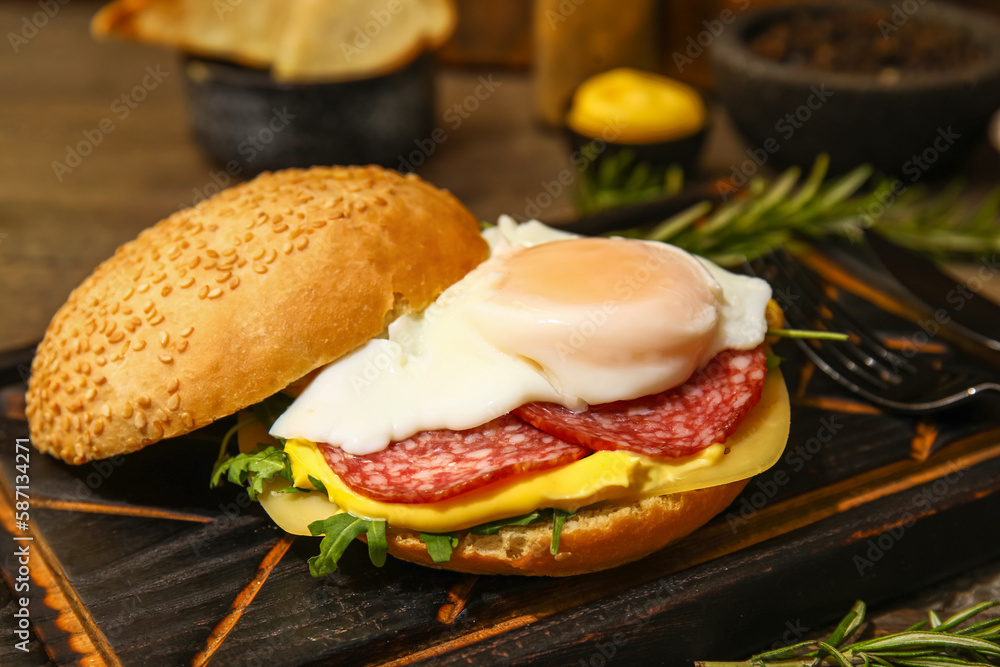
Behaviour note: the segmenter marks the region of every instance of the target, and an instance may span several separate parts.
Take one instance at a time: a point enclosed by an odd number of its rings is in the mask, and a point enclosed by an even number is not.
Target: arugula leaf
[[[426,544],[428,553],[435,564],[449,561],[453,550],[458,544],[458,539],[456,535],[452,533],[441,534],[429,533],[420,533],[419,539]]]
[[[270,429],[276,419],[289,408],[294,400],[292,396],[279,391],[279,392],[252,406],[251,410],[256,418],[269,429]]]
[[[353,540],[363,533],[367,533],[369,556],[375,566],[380,567],[384,565],[388,547],[387,542],[385,521],[360,519],[348,513],[339,513],[325,519],[313,522],[308,526],[312,536],[325,535],[320,544],[320,554],[310,558],[308,562],[311,575],[318,578],[334,572],[341,557],[346,549]]]
[[[329,495],[328,491],[322,481],[312,475],[308,475],[308,479],[312,484],[315,490],[321,492],[325,495]],[[305,491],[311,491],[311,489],[302,489]]]
[[[530,513],[508,519],[502,519],[478,525],[470,529],[470,533],[477,535],[494,535],[498,533],[500,528],[507,526],[526,526],[532,523],[545,519],[544,512],[537,510]]]
[[[217,465],[211,480],[211,487],[218,487],[224,473],[229,482],[239,485],[248,487],[248,494],[252,500],[257,500],[258,495],[263,491],[263,482],[272,479],[277,475],[283,477],[290,482],[292,481],[292,472],[289,458],[285,452],[272,446],[252,454],[241,454],[226,459]]]
[[[553,518],[552,516],[553,523],[552,534],[550,546],[550,553],[555,556],[558,552],[561,533],[566,519],[576,513],[558,509],[552,509]]]
[[[477,535],[496,535],[502,527],[511,526],[525,526],[550,519],[553,521],[553,525],[550,552],[554,555],[558,553],[559,542],[562,529],[566,519],[576,513],[553,508],[536,510],[528,514],[481,524],[470,529],[470,533]]]
[[[769,371],[773,370],[779,367],[781,363],[784,359],[770,351],[766,352],[766,369]]]
[[[377,567],[381,567],[385,564],[388,551],[388,546],[386,534],[386,522],[382,520],[369,521],[369,527],[367,533],[367,541],[370,561]]]

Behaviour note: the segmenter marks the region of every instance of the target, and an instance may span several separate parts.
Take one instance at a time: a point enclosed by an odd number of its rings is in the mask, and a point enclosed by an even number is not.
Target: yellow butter
[[[324,482],[330,497],[318,493],[276,493],[285,483],[268,484],[259,500],[275,522],[289,533],[308,535],[308,524],[342,510],[363,518],[386,520],[390,526],[430,532],[449,532],[492,521],[525,514],[540,508],[555,507],[572,511],[606,499],[635,499],[714,486],[748,478],[770,468],[781,456],[789,431],[789,399],[779,370],[770,370],[759,404],[724,445],[716,444],[694,456],[673,460],[656,459],[627,452],[600,451],[572,464],[499,482],[449,500],[422,504],[384,503],[360,496],[345,485],[331,470],[314,444],[303,440],[289,440],[284,447],[291,459],[296,486],[309,488],[308,474]],[[255,424],[240,431],[240,448],[249,452],[257,443],[271,440],[262,425]]]
[[[659,75],[626,68],[620,68],[593,76],[577,88],[567,120],[568,126],[578,134],[628,144],[644,144],[673,140],[696,133],[704,127],[706,120],[706,108],[697,92],[681,82]]]

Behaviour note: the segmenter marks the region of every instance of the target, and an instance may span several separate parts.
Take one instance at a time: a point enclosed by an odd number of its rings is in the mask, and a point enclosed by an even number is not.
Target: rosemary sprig
[[[683,170],[678,166],[654,166],[645,162],[636,163],[632,151],[625,150],[602,158],[595,168],[584,169],[576,190],[576,208],[583,213],[591,213],[608,208],[673,196],[680,193],[684,184]]]
[[[782,338],[823,340],[848,341],[849,337],[847,334],[835,332],[810,330],[790,329],[767,329],[766,335]]]
[[[900,667],[989,667],[1000,663],[1000,619],[981,621],[960,629],[959,627],[1000,602],[986,602],[973,606],[942,621],[934,611],[929,612],[929,621],[920,623],[902,632],[845,644],[857,634],[865,619],[866,605],[859,600],[826,640],[807,641],[758,654],[743,662],[695,662],[696,667],[818,667],[822,665]]]
[[[625,230],[624,235],[670,242],[728,267],[763,254],[775,247],[796,245],[798,237],[819,238],[839,233],[857,239],[863,229],[871,225],[896,243],[943,258],[958,254],[1000,251],[1000,187],[993,191],[978,207],[969,207],[962,200],[964,185],[958,181],[933,198],[924,187],[884,179],[869,187],[873,170],[863,165],[837,178],[827,178],[828,157],[820,155],[808,176],[802,181],[800,169],[792,168],[772,179],[754,178],[728,201],[718,204],[703,201],[649,229]],[[675,185],[683,181],[675,175],[671,187],[658,186],[650,168],[633,165],[625,152],[602,161],[598,172],[583,179],[581,199],[589,210],[676,194]]]

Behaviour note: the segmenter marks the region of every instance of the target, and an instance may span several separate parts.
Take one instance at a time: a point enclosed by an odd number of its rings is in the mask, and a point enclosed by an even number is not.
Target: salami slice
[[[513,415],[506,415],[473,429],[461,431],[443,430],[421,432],[404,441],[391,443],[387,449],[366,456],[353,456],[334,446],[319,444],[328,464],[349,487],[365,496],[385,502],[402,503],[428,503],[446,499],[516,474],[561,466],[582,458],[591,451],[587,448],[565,442],[526,423]]]
[[[515,414],[540,429],[567,441],[596,450],[626,450],[652,456],[681,457],[696,453],[714,443],[725,441],[760,398],[766,374],[766,358],[762,346],[750,351],[728,350],[720,353],[682,385],[661,393],[632,400],[596,405],[583,412],[574,412],[553,403],[529,403],[515,410]]]

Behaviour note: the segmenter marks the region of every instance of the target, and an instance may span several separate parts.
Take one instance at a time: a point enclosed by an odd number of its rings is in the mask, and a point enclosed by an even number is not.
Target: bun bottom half
[[[538,576],[569,576],[607,569],[638,560],[693,532],[727,507],[750,481],[745,479],[723,485],[638,500],[603,503],[596,507],[584,509],[566,520],[561,535],[558,555],[550,554],[552,520],[526,526],[505,526],[495,535],[475,535],[464,532],[448,563],[434,563],[416,531],[388,529],[389,553],[395,557],[425,566],[476,574],[508,574]]]

